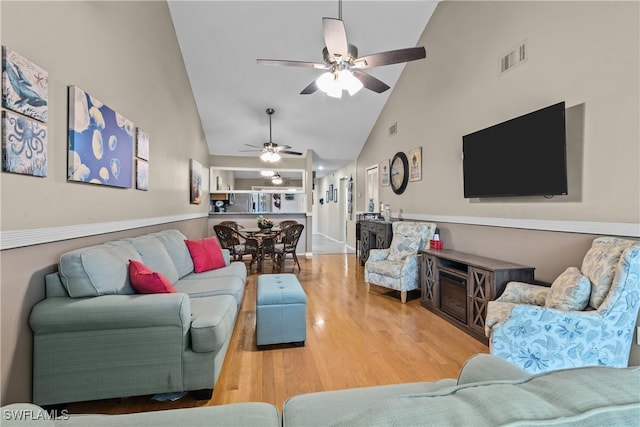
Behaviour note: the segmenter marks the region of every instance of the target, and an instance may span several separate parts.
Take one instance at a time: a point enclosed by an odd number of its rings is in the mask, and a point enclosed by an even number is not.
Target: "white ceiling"
[[[363,89],[352,98],[346,93],[338,100],[317,92],[311,95],[299,95],[300,91],[319,76],[323,71],[309,68],[265,66],[255,63],[258,58],[322,62],[322,17],[338,18],[339,2],[335,0],[309,1],[195,1],[169,0],[168,4],[210,152],[214,155],[257,155],[261,153],[239,153],[249,144],[261,146],[269,140],[269,118],[265,111],[269,107],[276,109],[272,119],[273,142],[291,146],[293,151],[305,153],[311,149],[314,153],[314,168],[320,176],[345,165],[357,157],[403,68],[404,64],[391,65],[367,70],[373,75],[388,84],[392,89],[380,94]],[[369,1],[345,0],[342,5],[342,18],[346,27],[348,41],[359,48],[359,56],[415,46],[438,1]]]

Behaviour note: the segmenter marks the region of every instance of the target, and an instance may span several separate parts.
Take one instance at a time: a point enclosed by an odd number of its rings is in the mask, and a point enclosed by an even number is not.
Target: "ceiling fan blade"
[[[264,150],[260,149],[258,150],[238,150],[238,152],[260,152]]]
[[[364,87],[377,93],[381,93],[391,88],[386,84],[378,79],[365,72],[353,69],[352,70],[353,75],[361,81]]]
[[[318,87],[315,80],[313,82],[303,89],[300,93],[301,94],[305,95],[307,94],[311,94],[317,91],[318,89]]]
[[[374,54],[361,57],[354,60],[355,67],[360,68],[369,68],[411,61],[426,58],[426,52],[424,47],[415,47],[413,48],[401,49]]]
[[[300,67],[320,69],[328,69],[327,64],[322,63],[318,63],[303,61],[284,60],[270,59],[257,59],[257,63],[263,65],[286,66]]]
[[[278,152],[281,153],[295,155],[302,155],[302,153],[293,151],[286,150],[282,150]]]
[[[339,19],[323,17],[323,31],[325,43],[330,57],[338,55],[345,59],[348,55],[348,46],[346,32],[343,21]]]
[[[244,145],[251,147],[258,148],[258,149],[262,149],[263,147],[250,144],[245,143]]]
[[[283,150],[292,148],[291,146],[287,145],[285,145],[275,144],[274,150],[280,152]]]

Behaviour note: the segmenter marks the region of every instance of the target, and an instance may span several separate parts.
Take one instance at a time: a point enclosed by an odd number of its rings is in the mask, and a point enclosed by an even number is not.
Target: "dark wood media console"
[[[422,305],[484,343],[488,343],[484,330],[487,306],[488,302],[500,296],[509,281],[520,281],[533,283],[535,268],[451,250],[426,250],[421,252],[420,269],[421,301]]]

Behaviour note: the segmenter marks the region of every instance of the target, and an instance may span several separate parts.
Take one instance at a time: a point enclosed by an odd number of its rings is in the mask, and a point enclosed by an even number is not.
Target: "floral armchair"
[[[399,221],[392,224],[393,237],[389,249],[371,249],[365,267],[365,279],[368,293],[372,284],[400,291],[402,303],[406,303],[407,292],[419,288],[419,274],[418,251],[425,249],[434,235],[436,228],[436,224],[423,222],[411,222]]]
[[[568,368],[598,365],[616,367],[627,367],[628,360],[640,303],[640,242],[611,237],[595,238],[580,267],[570,267],[555,280],[550,288],[517,282],[508,283],[503,294],[497,299],[488,303],[485,332],[488,337],[491,353],[515,364],[528,372],[536,373]]]

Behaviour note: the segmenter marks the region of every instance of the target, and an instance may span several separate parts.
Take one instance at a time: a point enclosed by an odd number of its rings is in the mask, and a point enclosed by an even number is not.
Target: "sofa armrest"
[[[544,306],[549,289],[548,287],[540,286],[522,282],[514,282],[516,281],[507,283],[504,291],[496,301],[519,304],[528,304],[540,306]]]
[[[230,253],[229,249],[221,249],[222,254],[225,262],[225,265],[228,266],[231,262]]]
[[[492,354],[511,362],[530,373],[535,373],[558,369],[596,365],[605,360],[608,366],[622,367],[628,364],[628,340],[624,337],[632,332],[624,326],[617,328],[618,318],[607,319],[596,310],[582,311],[568,311],[530,305],[514,305],[509,316],[492,327],[489,338],[490,349]]]
[[[166,326],[180,326],[185,332],[189,330],[191,319],[190,301],[187,294],[179,293],[167,293],[165,294],[126,295],[108,295],[96,297],[81,298],[59,297],[48,298],[40,302],[33,307],[30,317],[29,322],[34,335],[41,335],[65,332],[108,330]]]
[[[386,260],[388,257],[390,250],[388,249],[371,249],[369,252],[369,256],[367,260],[367,262],[371,261],[375,261]]]
[[[495,356],[487,354],[476,354],[468,359],[463,366],[458,377],[457,385],[461,385],[489,381],[506,381],[527,379],[532,375],[513,364]]]

